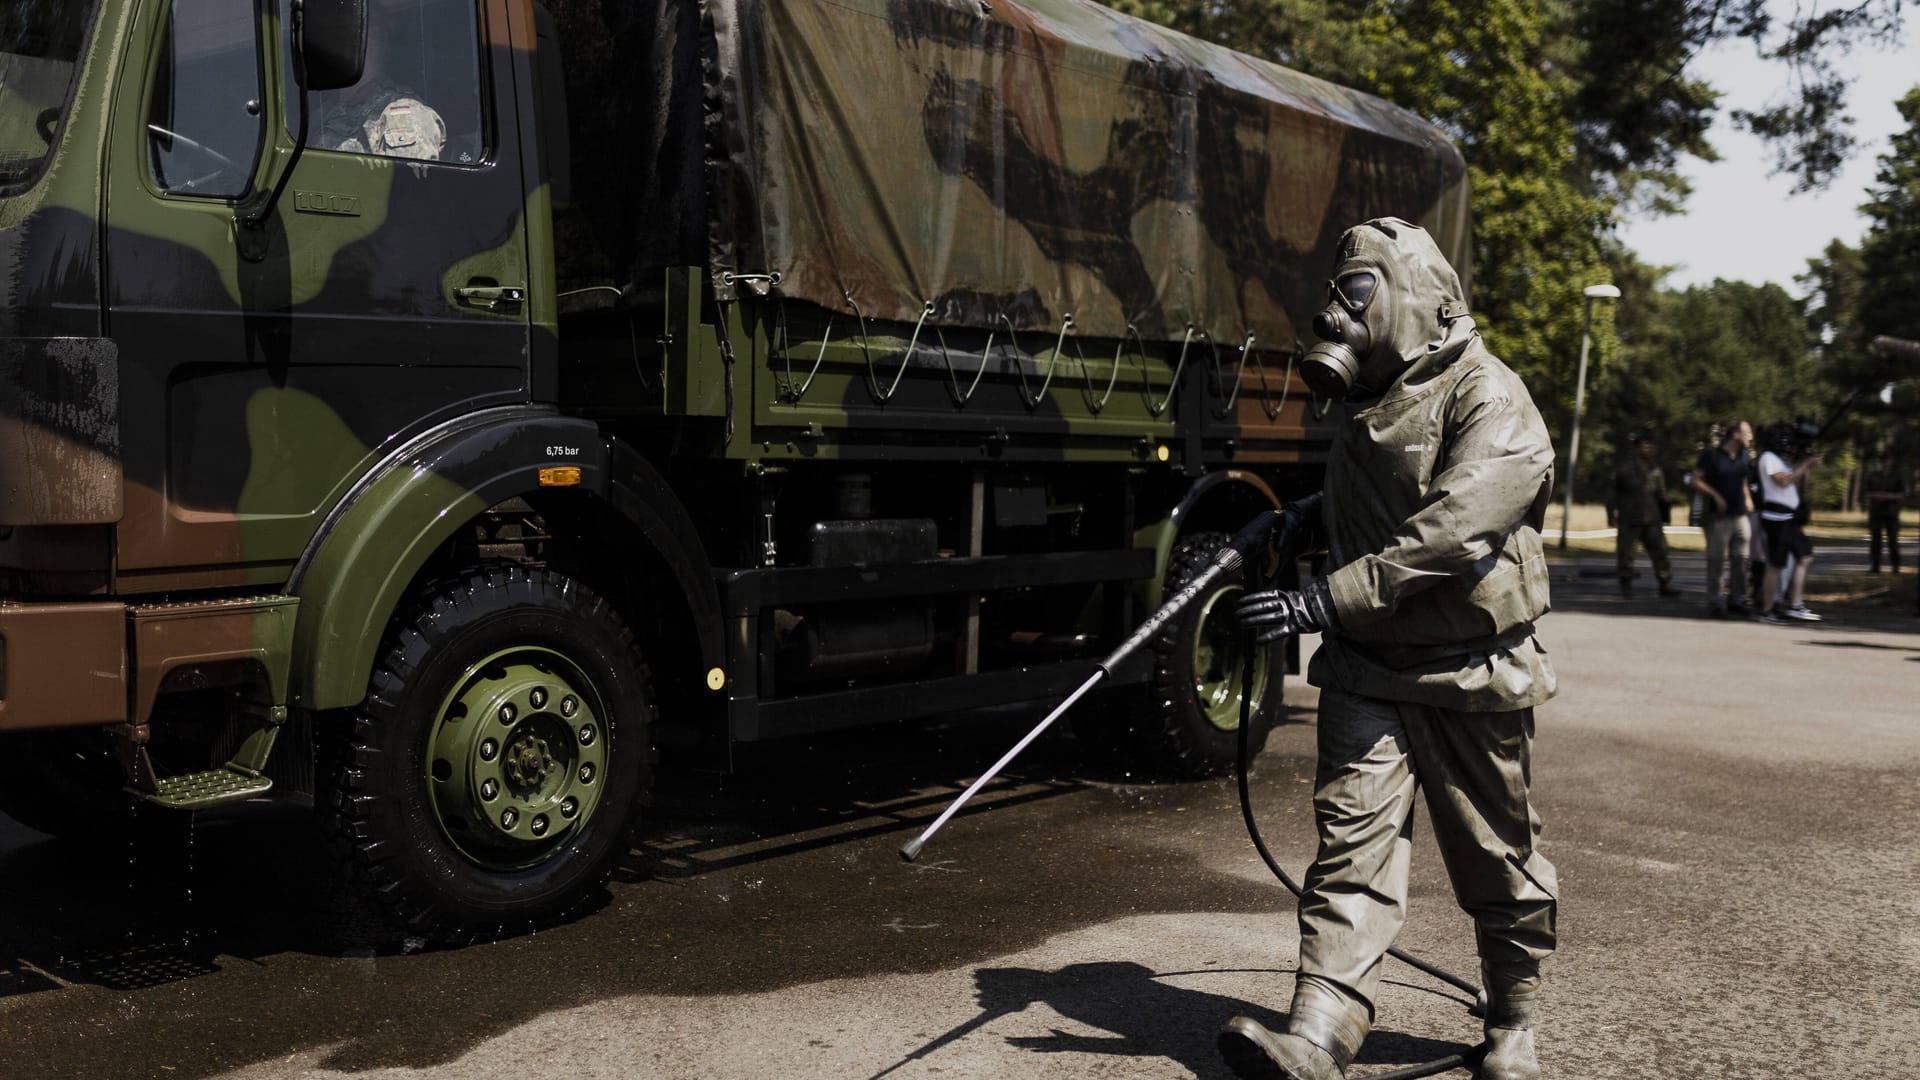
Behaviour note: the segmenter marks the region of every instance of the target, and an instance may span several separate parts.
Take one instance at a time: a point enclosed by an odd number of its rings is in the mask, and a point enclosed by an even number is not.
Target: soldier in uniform
[[[1542,960],[1556,947],[1556,870],[1537,849],[1541,823],[1529,800],[1533,708],[1554,695],[1557,681],[1533,626],[1548,607],[1548,575],[1539,532],[1550,495],[1553,453],[1546,429],[1522,381],[1486,348],[1468,315],[1458,278],[1426,231],[1390,217],[1369,222],[1343,234],[1328,308],[1313,320],[1317,343],[1302,368],[1315,393],[1349,400],[1330,455],[1325,492],[1294,505],[1315,545],[1325,544],[1329,572],[1294,589],[1257,591],[1244,598],[1237,614],[1264,642],[1299,633],[1323,633],[1307,677],[1321,689],[1314,805],[1319,847],[1299,903],[1299,969],[1286,1028],[1276,1034],[1248,1017],[1234,1017],[1218,1037],[1222,1053],[1240,1077],[1341,1080],[1372,1025],[1383,959],[1404,921],[1415,789],[1422,788],[1459,904],[1474,918],[1489,1008],[1484,1022],[1491,1047],[1479,1074],[1488,1080],[1537,1079],[1532,1028]]]
[[[1904,478],[1900,475],[1893,455],[1889,452],[1882,455],[1878,468],[1867,475],[1862,488],[1866,502],[1870,535],[1870,572],[1880,573],[1882,540],[1884,536],[1892,573],[1898,574],[1900,570],[1899,534],[1901,509],[1907,492]]]
[[[1616,517],[1616,562],[1622,596],[1630,596],[1632,592],[1634,547],[1636,543],[1645,547],[1655,572],[1660,597],[1679,596],[1681,591],[1671,585],[1672,570],[1664,537],[1666,487],[1662,470],[1655,462],[1657,447],[1652,435],[1642,432],[1632,437],[1633,453],[1615,470],[1613,501]]]

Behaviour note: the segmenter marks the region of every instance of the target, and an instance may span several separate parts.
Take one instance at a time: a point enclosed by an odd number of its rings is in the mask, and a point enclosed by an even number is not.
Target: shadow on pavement
[[[984,968],[974,972],[980,1014],[936,1038],[870,1079],[881,1080],[909,1063],[925,1059],[998,1019],[1041,1003],[1068,1020],[1111,1034],[1093,1035],[1054,1030],[1049,1035],[1009,1037],[1007,1044],[1042,1054],[1067,1052],[1170,1060],[1202,1080],[1232,1076],[1219,1055],[1215,1036],[1228,1018],[1243,1014],[1276,1031],[1285,1023],[1285,1013],[1168,981],[1177,977],[1249,973],[1242,969],[1212,969],[1160,973],[1136,962],[1116,961],[1074,964],[1052,971],[1024,968]],[[1367,1038],[1357,1064],[1406,1064],[1431,1060],[1471,1049],[1462,1045],[1389,1031],[1377,1031]],[[1270,969],[1281,997],[1291,990],[1290,969]]]
[[[1102,845],[1099,861],[1075,861],[1075,904],[1051,898],[1064,866],[1047,860],[994,869],[995,918],[982,918],[984,883],[938,864],[958,856],[977,866],[992,858],[990,833],[959,829],[925,865],[905,869],[894,851],[1037,720],[1031,711],[857,731],[762,747],[743,756],[735,776],[666,775],[639,843],[593,911],[563,926],[475,948],[400,953],[368,947],[375,932],[358,917],[308,810],[292,801],[175,819],[91,846],[49,840],[0,818],[0,1006],[12,1009],[0,1027],[0,1075],[202,1076],[302,1053],[320,1053],[319,1067],[345,1071],[444,1064],[535,1017],[615,997],[757,993],[826,979],[953,968],[1107,918],[1156,910],[1189,910],[1195,894],[1224,909],[1261,910],[1272,887],[1219,876],[1159,846],[1119,843],[1099,815],[1219,797],[1218,785],[1156,785],[1122,775],[1119,786],[1095,784],[1069,731],[1049,732],[980,799],[980,810],[1000,807]],[[1047,804],[1083,792],[1107,807],[1052,811]]]

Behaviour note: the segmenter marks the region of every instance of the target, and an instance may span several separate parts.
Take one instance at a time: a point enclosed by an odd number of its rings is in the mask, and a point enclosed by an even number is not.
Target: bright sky
[[[1722,110],[1709,137],[1723,157],[1713,165],[1686,158],[1681,167],[1695,188],[1681,217],[1629,219],[1619,231],[1624,242],[1646,262],[1676,267],[1665,281],[1671,287],[1706,284],[1717,278],[1776,283],[1797,294],[1792,278],[1836,236],[1856,244],[1867,227],[1857,209],[1873,180],[1878,156],[1889,151],[1888,139],[1902,124],[1892,102],[1920,82],[1920,16],[1910,14],[1900,49],[1861,48],[1849,59],[1855,76],[1847,102],[1857,143],[1854,155],[1827,188],[1793,196],[1790,178],[1770,174],[1771,156],[1757,138],[1734,127],[1727,113],[1734,108],[1760,109],[1790,92],[1786,66],[1759,60],[1748,42],[1725,44],[1697,60],[1699,75],[1722,92]]]

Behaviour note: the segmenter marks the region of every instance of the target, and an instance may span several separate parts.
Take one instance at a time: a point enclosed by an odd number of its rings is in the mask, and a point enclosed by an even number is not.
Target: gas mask
[[[1302,360],[1302,374],[1313,394],[1324,399],[1343,399],[1355,394],[1381,394],[1416,362],[1431,357],[1444,364],[1473,338],[1473,330],[1457,275],[1427,232],[1398,218],[1379,218],[1349,230],[1340,239],[1336,272],[1329,284],[1327,306],[1314,316],[1311,327],[1318,339]]]
[[[1335,400],[1345,398],[1360,380],[1363,369],[1376,344],[1367,316],[1369,310],[1377,303],[1383,306],[1387,303],[1376,271],[1355,268],[1329,282],[1329,305],[1313,317],[1313,331],[1320,340],[1309,350],[1302,364],[1302,376],[1316,396]]]

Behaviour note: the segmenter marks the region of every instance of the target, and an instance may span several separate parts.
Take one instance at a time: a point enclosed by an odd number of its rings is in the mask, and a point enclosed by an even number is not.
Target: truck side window
[[[309,148],[399,158],[472,164],[484,159],[480,44],[476,0],[369,0],[366,62],[362,80],[352,88],[311,94]],[[289,62],[285,89],[288,126],[298,126],[298,99]]]
[[[234,198],[248,190],[262,137],[262,89],[257,38],[258,16],[254,0],[174,0],[169,11],[152,93],[147,126],[150,172],[155,185],[170,193]]]

